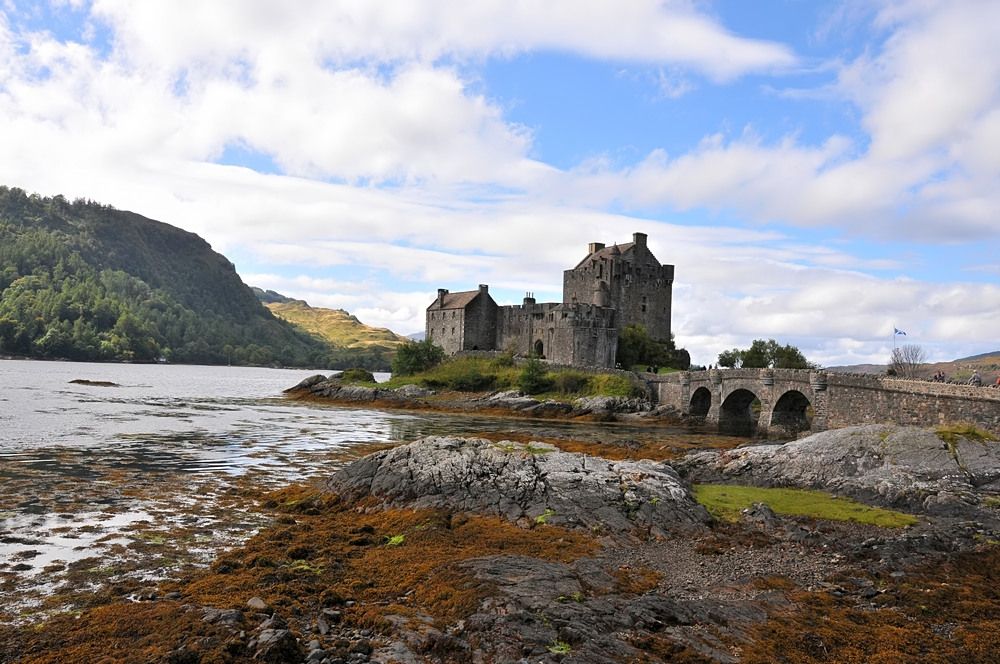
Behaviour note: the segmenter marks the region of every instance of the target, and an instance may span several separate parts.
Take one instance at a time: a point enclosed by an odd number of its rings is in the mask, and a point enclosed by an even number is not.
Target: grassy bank
[[[410,384],[434,389],[467,392],[481,392],[518,389],[537,397],[563,400],[586,396],[605,396],[628,397],[641,396],[645,394],[643,386],[637,379],[616,373],[594,373],[564,368],[550,369],[543,363],[517,365],[510,356],[499,356],[494,358],[464,357],[450,358],[425,371],[405,376],[394,376],[382,387],[395,388]],[[526,372],[536,372],[528,384],[525,379]]]
[[[741,511],[755,503],[765,503],[777,514],[843,521],[850,521],[884,527],[905,527],[917,523],[916,516],[869,506],[846,498],[834,496],[825,492],[808,490],[727,485],[702,484],[693,486],[695,498],[717,518],[732,521],[738,520]]]

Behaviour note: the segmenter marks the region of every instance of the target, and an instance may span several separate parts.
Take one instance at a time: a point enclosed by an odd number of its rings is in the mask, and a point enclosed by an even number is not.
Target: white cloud
[[[905,274],[906,262],[892,248],[856,254],[763,228],[774,222],[838,228],[866,236],[905,232],[907,237],[984,238],[995,243],[1000,205],[999,54],[986,5],[919,3],[879,19],[896,33],[883,47],[843,67],[836,88],[860,107],[867,136],[834,135],[810,145],[796,135],[768,143],[748,128],[738,137],[709,136],[686,154],[654,151],[630,167],[616,171],[598,158],[564,172],[538,160],[531,130],[508,121],[501,103],[481,93],[469,63],[488,56],[551,49],[589,57],[654,63],[666,73],[661,93],[682,96],[698,73],[717,80],[794,65],[795,58],[786,47],[736,37],[685,2],[391,2],[303,3],[294,10],[270,2],[141,2],[97,0],[93,12],[114,29],[110,57],[85,44],[66,44],[46,34],[12,34],[0,16],[0,181],[44,193],[95,198],[198,232],[220,250],[258,259],[248,282],[323,306],[348,309],[366,322],[408,333],[422,328],[424,309],[438,286],[459,290],[487,282],[505,297],[521,292],[559,293],[562,271],[578,262],[588,241],[627,242],[634,231],[647,232],[656,255],[677,265],[674,329],[700,363],[714,362],[718,351],[767,336],[799,344],[815,362],[884,361],[894,323],[934,348],[995,343],[1000,297],[992,285],[866,276],[873,269]],[[760,228],[690,226],[607,212],[609,201],[624,207],[730,211]],[[211,162],[234,144],[274,161],[286,174],[273,176]],[[316,278],[326,265],[355,271],[347,281]],[[261,265],[301,274],[291,277],[265,272]]]
[[[131,58],[175,69],[186,68],[191,62],[214,63],[231,58],[251,58],[286,71],[288,62],[300,67],[316,59],[345,63],[366,60],[386,62],[416,60],[430,63],[443,57],[479,57],[539,50],[565,51],[588,57],[684,65],[722,81],[749,72],[788,67],[797,60],[785,45],[733,35],[686,0],[623,0],[612,4],[601,0],[514,0],[422,0],[353,0],[335,3],[311,0],[288,6],[262,1],[222,0],[206,3],[195,0],[147,0],[139,4],[123,0],[96,0],[94,14],[115,26],[123,49]]]

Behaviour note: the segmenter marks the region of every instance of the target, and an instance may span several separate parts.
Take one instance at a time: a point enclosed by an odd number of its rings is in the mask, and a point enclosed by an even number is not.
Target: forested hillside
[[[22,190],[0,186],[0,353],[81,360],[154,361],[163,358],[170,362],[308,366],[325,366],[331,358],[329,345],[271,314],[240,279],[233,265],[199,236],[145,217],[88,201],[28,195]]]

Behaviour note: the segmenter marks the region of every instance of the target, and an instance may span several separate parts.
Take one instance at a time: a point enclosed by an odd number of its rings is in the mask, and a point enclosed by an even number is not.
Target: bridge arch
[[[707,387],[701,386],[696,389],[691,396],[689,406],[689,415],[693,417],[699,417],[703,418],[707,416],[711,408],[712,400],[711,392]]]
[[[790,389],[780,396],[774,404],[770,420],[770,429],[792,437],[802,432],[811,430],[812,422],[812,404],[808,397],[800,391],[795,389]]]
[[[722,434],[742,436],[753,436],[756,431],[760,408],[760,401],[756,394],[748,389],[738,388],[729,393],[721,403],[719,411],[719,430]]]

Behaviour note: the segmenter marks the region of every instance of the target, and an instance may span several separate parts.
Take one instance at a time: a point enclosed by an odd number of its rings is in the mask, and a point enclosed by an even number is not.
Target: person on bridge
[[[994,388],[1000,388],[1000,376],[999,374],[994,384],[993,385]]]
[[[975,370],[972,376],[969,380],[968,384],[974,386],[982,386],[982,379],[978,371],[979,370]]]

